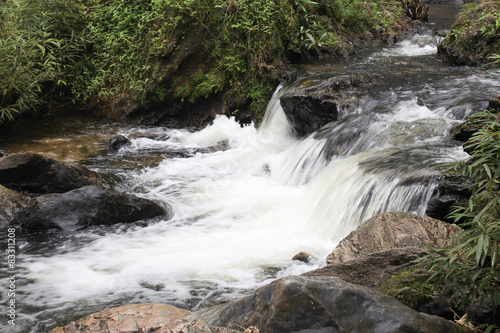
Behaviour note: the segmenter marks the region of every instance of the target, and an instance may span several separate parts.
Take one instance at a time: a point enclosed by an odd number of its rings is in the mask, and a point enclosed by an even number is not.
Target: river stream
[[[155,219],[134,224],[97,227],[69,234],[54,231],[26,236],[18,235],[16,292],[17,320],[16,332],[43,332],[92,313],[123,304],[160,302],[194,310],[239,298],[282,276],[302,273],[325,265],[326,257],[339,241],[366,219],[378,213],[395,210],[424,214],[429,199],[436,187],[437,170],[432,166],[449,158],[464,159],[461,143],[450,139],[449,129],[483,106],[500,91],[499,73],[477,68],[452,66],[436,56],[437,40],[430,31],[432,20],[418,35],[393,45],[381,45],[364,49],[346,60],[323,60],[295,66],[292,80],[277,88],[262,124],[241,127],[231,118],[220,116],[207,128],[200,130],[129,126],[94,121],[76,122],[74,118],[60,118],[38,123],[25,137],[0,143],[4,152],[35,151],[69,161],[76,161],[104,175],[121,190],[161,203],[174,213],[170,220]],[[356,90],[348,97],[355,110],[305,138],[299,138],[285,119],[278,97],[292,86],[346,74],[368,74],[376,78],[375,83]],[[131,138],[132,146],[113,152],[106,150],[106,142],[118,133]],[[308,263],[291,260],[301,250],[314,258]],[[7,278],[2,271],[2,291],[7,285]],[[6,304],[6,294],[2,292],[0,303]],[[6,234],[0,240],[6,244]]]

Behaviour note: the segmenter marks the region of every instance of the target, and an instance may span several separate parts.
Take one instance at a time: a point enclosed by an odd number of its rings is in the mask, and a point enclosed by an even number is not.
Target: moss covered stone
[[[491,56],[500,52],[500,1],[482,1],[478,3],[470,3],[464,6],[450,32],[438,47],[438,53],[447,57],[455,63],[463,65],[471,65],[475,66],[484,64],[488,64],[492,62]]]
[[[394,297],[404,304],[414,309],[418,309],[422,306],[432,301],[436,295],[436,290],[440,290],[440,286],[436,287],[435,282],[431,284],[428,281],[432,273],[426,270],[417,268],[412,268],[397,275],[393,276],[379,287],[379,291],[390,296]]]

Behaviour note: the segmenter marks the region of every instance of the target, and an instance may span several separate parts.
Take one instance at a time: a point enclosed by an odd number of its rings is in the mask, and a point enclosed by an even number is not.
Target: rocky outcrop
[[[500,47],[500,39],[498,38],[499,28],[496,22],[500,9],[500,3],[497,1],[482,1],[476,5],[466,7],[465,11],[462,11],[452,27],[451,32],[438,46],[438,54],[442,55],[457,64],[474,66],[491,63],[493,60],[488,58],[497,53]]]
[[[338,278],[321,276],[290,276],[278,280],[257,290],[254,294],[240,300],[217,306],[197,312],[212,325],[230,328],[254,326],[262,332],[340,332],[418,332],[422,333],[459,332],[459,325],[439,317],[420,313],[404,305],[393,298],[382,294],[372,289],[346,282]]]
[[[320,128],[330,122],[337,120],[339,117],[339,112],[348,113],[356,109],[356,105],[346,97],[353,94],[355,89],[361,86],[370,84],[374,80],[371,77],[362,75],[344,75],[330,78],[319,83],[306,81],[286,92],[280,99],[281,105],[288,120],[299,135],[304,136],[309,134]]]
[[[113,190],[105,189],[94,186],[88,186],[64,193],[43,195],[33,199],[33,203],[27,208],[20,210],[11,221],[11,225],[17,225],[29,230],[47,230],[53,228],[70,231],[81,229],[96,225],[110,225],[118,223],[129,223],[137,221],[167,215],[166,211],[157,204],[148,200]]]
[[[327,264],[342,263],[372,253],[392,249],[417,247],[418,248],[433,247],[440,248],[447,244],[447,239],[451,236],[455,235],[461,230],[458,226],[446,223],[432,218],[419,216],[414,214],[401,212],[390,212],[377,215],[364,222],[355,230],[342,240],[327,258]]]
[[[0,184],[8,188],[26,193],[35,194],[60,193],[65,192],[89,185],[95,185],[99,183],[97,175],[88,169],[78,165],[59,161],[53,158],[34,153],[22,153],[10,154],[4,157],[0,157]]]
[[[103,333],[107,332],[120,333],[146,333],[150,332],[161,333],[230,333],[234,331],[221,328],[213,327],[207,323],[199,316],[189,311],[180,309],[169,305],[154,303],[152,304],[132,304],[109,309],[98,313],[93,314],[62,327],[51,330],[50,333]]]

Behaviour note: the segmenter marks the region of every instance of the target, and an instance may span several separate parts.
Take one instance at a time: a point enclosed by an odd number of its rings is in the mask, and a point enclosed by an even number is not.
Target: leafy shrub
[[[467,161],[457,162],[451,165],[450,171],[468,178],[473,184],[471,197],[468,203],[462,207],[458,207],[450,214],[456,222],[461,221],[464,230],[451,247],[443,249],[435,249],[430,268],[436,271],[434,276],[445,275],[445,290],[454,290],[457,295],[464,294],[463,302],[464,306],[478,299],[482,301],[489,298],[495,306],[500,305],[500,253],[499,249],[500,239],[500,115],[487,111],[475,114],[474,119],[484,126],[469,141],[464,148],[471,153],[471,159]]]
[[[87,43],[82,26],[83,16],[80,5],[73,1],[65,0],[53,0],[49,1],[39,0],[21,0],[17,1],[7,0],[0,3],[0,18],[2,22],[0,32],[0,100],[0,122],[13,119],[15,114],[38,110],[43,107],[56,107],[60,103],[61,91],[67,83],[75,75],[74,70]]]

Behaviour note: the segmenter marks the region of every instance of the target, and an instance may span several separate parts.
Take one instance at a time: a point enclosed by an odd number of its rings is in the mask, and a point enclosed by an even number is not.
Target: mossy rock
[[[393,276],[387,281],[380,286],[379,291],[390,296],[394,297],[406,305],[414,309],[418,309],[434,300],[437,292],[440,288],[433,283],[427,282],[433,273],[424,269],[414,268]]]
[[[470,3],[464,6],[447,37],[442,41],[438,48],[438,54],[445,56],[453,62],[462,65],[479,66],[477,65],[491,64],[493,60],[490,57],[500,52],[500,2],[496,1],[483,1],[479,3]]]

